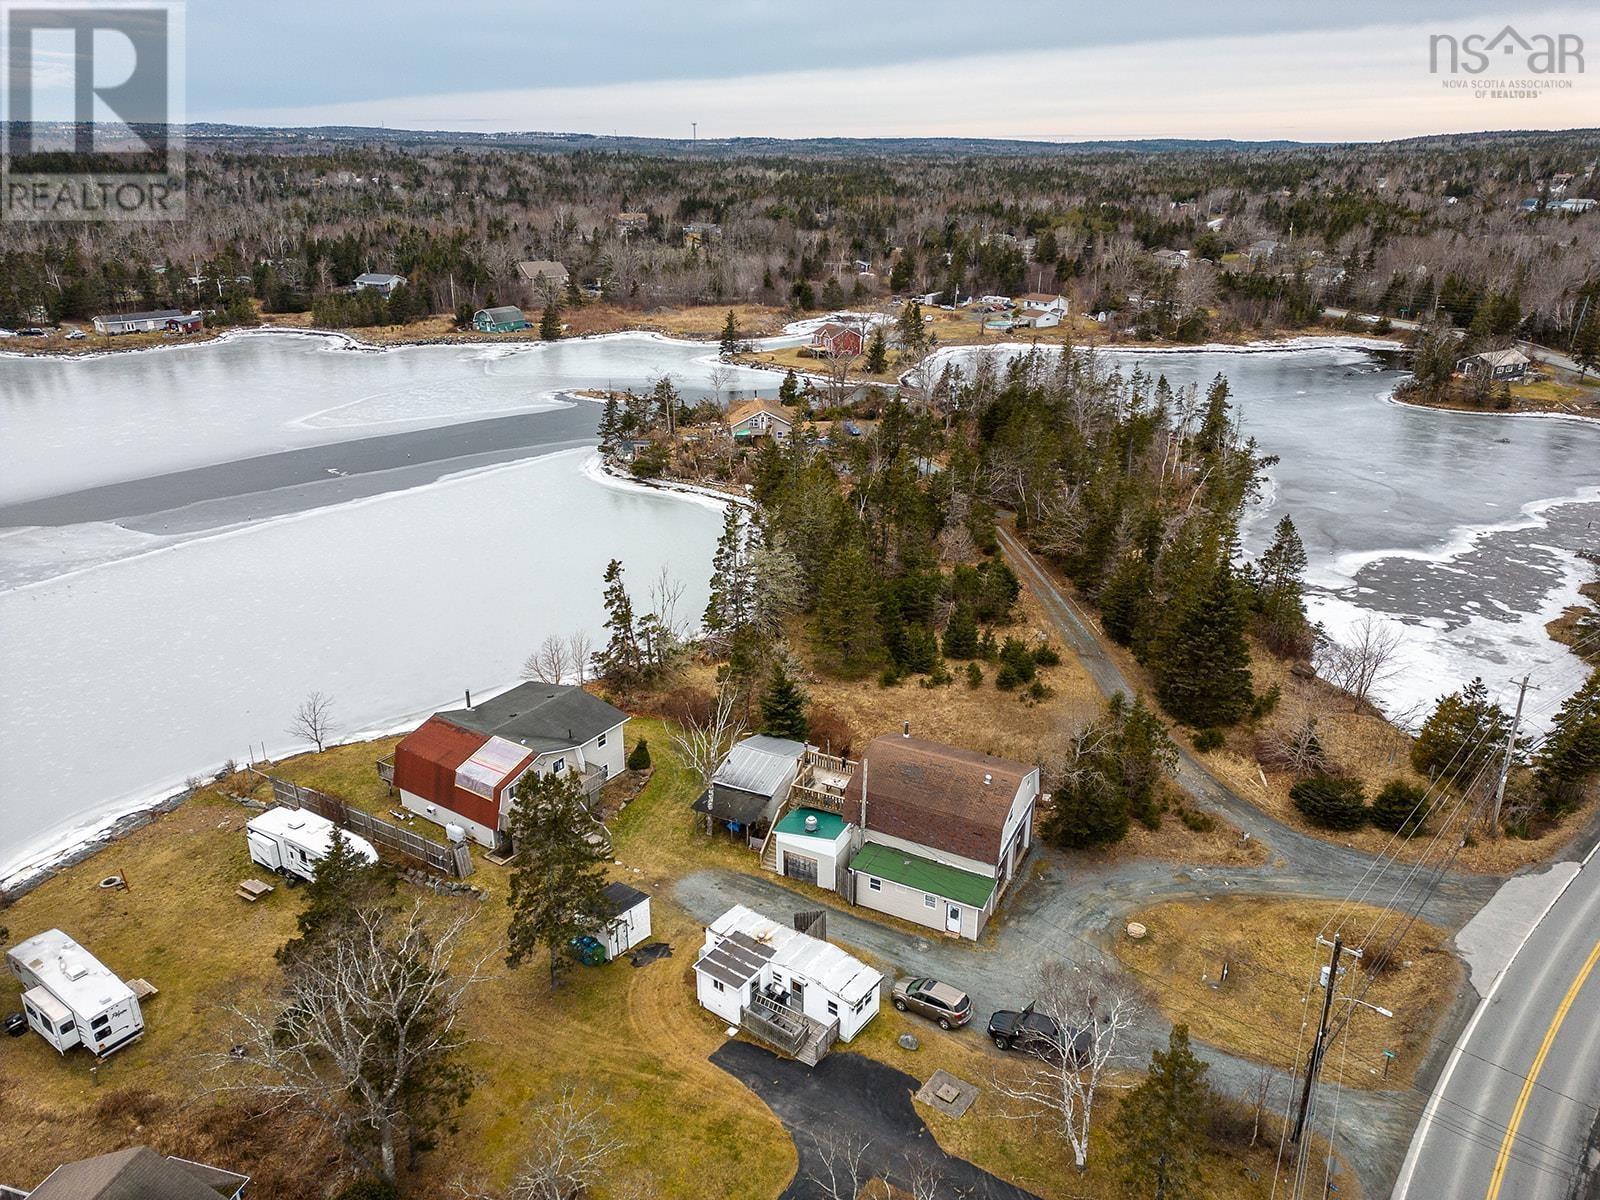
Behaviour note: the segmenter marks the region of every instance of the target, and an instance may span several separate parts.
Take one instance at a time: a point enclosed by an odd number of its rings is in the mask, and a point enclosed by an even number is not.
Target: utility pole
[[[1307,1065],[1304,1084],[1290,1141],[1298,1145],[1308,1119],[1314,1090],[1321,1064],[1328,1032],[1329,1018],[1338,975],[1339,963],[1343,950],[1342,935],[1336,934],[1333,941],[1318,1029]]]
[[[1498,838],[1500,831],[1500,820],[1504,796],[1510,769],[1515,751],[1515,745],[1526,694],[1529,689],[1529,677],[1526,673],[1520,683],[1519,694],[1514,716],[1508,733],[1496,786],[1491,819],[1491,836]]]

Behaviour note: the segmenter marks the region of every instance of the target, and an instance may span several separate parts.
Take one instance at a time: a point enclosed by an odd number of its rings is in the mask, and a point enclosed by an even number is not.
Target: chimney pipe
[[[986,772],[984,776],[984,783],[986,787],[992,783],[992,773]]]
[[[910,737],[910,723],[908,720],[903,722],[903,737],[908,738]]]
[[[470,690],[466,690],[465,695],[465,704],[466,708],[471,709],[472,705],[471,700]]]

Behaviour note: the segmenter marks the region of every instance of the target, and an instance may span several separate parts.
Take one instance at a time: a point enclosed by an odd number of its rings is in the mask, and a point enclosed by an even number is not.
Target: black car
[[[1035,1053],[1055,1053],[1062,1044],[1062,1036],[1059,1026],[1049,1016],[1035,1011],[1032,1003],[1021,1011],[1003,1010],[995,1012],[989,1020],[988,1034],[1000,1050],[1020,1049]]]

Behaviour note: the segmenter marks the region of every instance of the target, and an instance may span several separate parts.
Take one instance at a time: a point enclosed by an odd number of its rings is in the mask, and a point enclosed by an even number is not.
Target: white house
[[[1054,308],[1024,308],[1020,316],[1019,323],[1026,324],[1039,329],[1055,327],[1059,326],[1061,322],[1061,313]]]
[[[375,848],[363,838],[340,829],[324,817],[307,810],[278,806],[252,819],[246,825],[247,844],[252,861],[273,871],[309,880],[314,877],[316,864],[328,854],[336,837],[371,864],[379,860]]]
[[[145,1027],[137,995],[129,986],[61,930],[51,928],[7,950],[7,965],[24,986],[22,1001],[28,1024],[62,1054],[80,1044],[102,1058],[141,1036]]]
[[[651,936],[650,899],[648,895],[624,883],[612,881],[602,890],[606,908],[602,916],[606,923],[597,935],[606,950],[608,961],[616,959]]]
[[[834,1039],[850,1042],[879,1011],[882,974],[830,943],[774,921],[739,904],[708,925],[704,945],[694,967],[698,1002],[731,1026],[738,1026],[806,1061],[815,1061]]]
[[[779,874],[829,890],[836,890],[842,881],[851,850],[851,828],[840,813],[812,807],[802,806],[790,809],[772,830],[772,869]]]
[[[881,737],[870,743],[850,781],[844,803],[843,817],[859,828],[858,846],[849,864],[847,896],[852,902],[962,938],[976,939],[1017,874],[1032,843],[1032,820],[1041,789],[1039,768],[911,737],[907,733]]]
[[[528,682],[473,706],[437,713],[399,743],[393,758],[393,783],[405,808],[439,825],[459,824],[475,842],[504,851],[511,849],[505,831],[517,784],[529,773],[578,776],[587,795],[594,796],[606,780],[624,769],[623,729],[627,715],[577,686]]]
[[[1024,294],[1016,299],[1018,306],[1027,309],[1037,309],[1055,313],[1063,317],[1068,314],[1069,304],[1066,298],[1058,294],[1036,292]]]
[[[406,282],[406,278],[402,275],[386,273],[364,273],[357,276],[353,282],[353,291],[375,290],[386,298]]]
[[[179,310],[162,310],[112,315],[97,315],[92,318],[92,325],[96,332],[105,335],[116,335],[130,333],[164,331],[168,326],[168,322],[186,321],[191,315]]]

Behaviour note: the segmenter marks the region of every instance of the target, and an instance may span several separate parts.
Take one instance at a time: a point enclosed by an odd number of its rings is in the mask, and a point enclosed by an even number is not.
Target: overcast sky
[[[402,0],[188,0],[188,119],[305,125],[330,123],[469,130],[552,130],[685,137],[697,121],[700,137],[958,135],[1072,140],[1111,137],[1365,139],[1497,128],[1559,128],[1600,123],[1600,5],[1562,7],[1477,0],[1208,0],[1064,0],[960,1],[608,0],[604,3]],[[1577,33],[1593,50],[1594,68],[1534,100],[1483,98],[1447,88],[1429,69],[1430,34],[1494,34],[1509,22],[1523,35]]]

